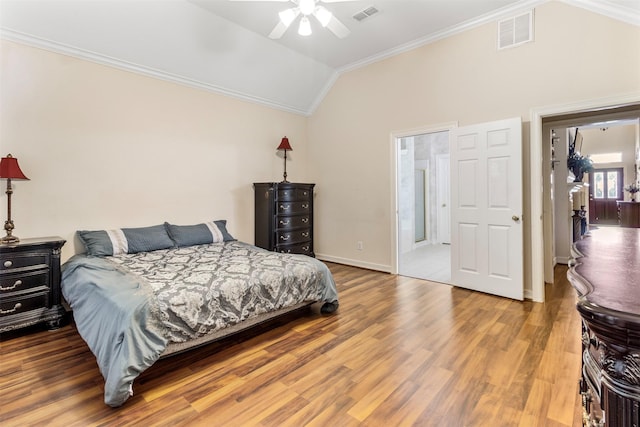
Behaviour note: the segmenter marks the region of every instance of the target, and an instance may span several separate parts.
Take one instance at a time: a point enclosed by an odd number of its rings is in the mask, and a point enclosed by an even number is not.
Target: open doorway
[[[398,273],[402,275],[451,284],[450,219],[449,131],[438,131],[405,136],[396,138],[398,218]]]
[[[544,281],[552,284],[554,267],[557,263],[566,264],[571,260],[571,245],[593,226],[618,226],[617,202],[626,198],[622,188],[628,183],[637,181],[640,162],[640,108],[637,104],[622,108],[588,111],[542,119],[543,143],[542,147],[544,195],[543,203],[544,263]],[[592,157],[594,170],[585,177],[583,182],[576,182],[566,168],[567,142],[573,139],[578,131],[581,136],[580,154]],[[580,232],[578,232],[576,219],[579,213],[581,218]]]

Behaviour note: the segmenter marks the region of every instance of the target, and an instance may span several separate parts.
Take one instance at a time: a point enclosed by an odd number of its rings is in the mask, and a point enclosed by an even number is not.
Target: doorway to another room
[[[397,162],[398,230],[398,274],[406,276],[451,284],[450,215],[450,172],[449,131],[439,131],[396,138]]]

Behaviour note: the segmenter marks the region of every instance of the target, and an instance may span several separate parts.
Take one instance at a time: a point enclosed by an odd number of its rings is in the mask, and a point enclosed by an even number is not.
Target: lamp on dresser
[[[6,235],[0,239],[0,244],[14,243],[19,242],[19,238],[12,235],[14,225],[11,216],[11,196],[13,192],[11,184],[11,180],[29,180],[21,170],[18,164],[17,158],[15,158],[10,154],[0,160],[0,178],[7,179],[7,187],[6,191],[7,197],[8,215],[4,225]]]
[[[279,151],[284,151],[284,170],[283,179],[282,183],[287,183],[286,161],[287,159],[287,151],[292,151],[292,148],[287,137],[283,137],[280,144],[277,149]]]

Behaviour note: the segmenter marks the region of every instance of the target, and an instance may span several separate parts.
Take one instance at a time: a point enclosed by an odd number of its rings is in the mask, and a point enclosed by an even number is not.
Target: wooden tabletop
[[[636,228],[614,227],[599,227],[590,231],[589,235],[575,243],[575,248],[583,256],[576,259],[577,264],[573,267],[570,276],[571,282],[581,296],[584,303],[597,307],[629,314],[633,316],[640,316],[640,229]]]

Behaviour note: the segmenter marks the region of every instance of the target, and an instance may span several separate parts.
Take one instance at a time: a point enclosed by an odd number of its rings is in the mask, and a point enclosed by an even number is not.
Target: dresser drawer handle
[[[303,246],[302,249],[304,252],[308,252],[310,248],[309,246]]]
[[[1,287],[0,285],[0,291],[9,291],[14,289],[23,284],[24,283],[20,280],[16,280],[14,284],[15,285],[13,285],[9,287]]]
[[[289,210],[291,206],[289,205],[280,205],[280,209],[285,210]]]
[[[0,310],[0,314],[7,314],[15,312],[21,308],[22,306],[22,304],[20,303],[16,303],[14,306],[14,308],[10,310]]]
[[[285,225],[285,226],[290,224],[290,220],[285,221],[281,220],[279,221],[280,225]]]
[[[309,204],[303,204],[302,207],[303,209],[307,209],[309,208]]]
[[[284,253],[291,253],[291,251],[289,248],[288,250],[284,251],[286,250],[282,250],[279,252]]]
[[[303,196],[307,196],[308,194],[308,192],[307,191],[303,191]]]
[[[285,235],[287,236],[280,236],[280,239],[284,241],[286,241],[290,239],[290,235]]]
[[[10,260],[8,260],[4,262],[4,267],[8,268],[12,266],[13,264],[14,263]]]
[[[304,237],[309,237],[310,233],[308,232],[303,232],[302,235]]]
[[[302,222],[306,224],[307,223],[309,222],[309,218],[307,217],[303,218],[302,217]]]

